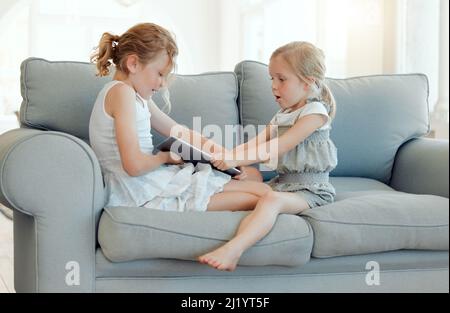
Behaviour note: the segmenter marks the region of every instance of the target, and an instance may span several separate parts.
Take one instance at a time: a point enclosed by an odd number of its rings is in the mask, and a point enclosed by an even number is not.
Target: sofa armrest
[[[391,180],[390,184],[392,188],[403,192],[419,194],[429,194],[441,196],[449,198],[449,141],[437,140],[425,138],[418,138],[410,141],[401,146],[396,156]]]
[[[95,259],[97,224],[104,202],[104,195],[102,177],[98,162],[91,148],[81,140],[68,134],[27,129],[15,129],[0,136],[0,201],[14,210],[14,240],[15,286],[17,292],[90,292],[95,290]]]

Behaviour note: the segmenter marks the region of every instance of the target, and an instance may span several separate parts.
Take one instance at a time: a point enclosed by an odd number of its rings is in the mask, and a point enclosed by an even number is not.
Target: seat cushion
[[[385,183],[389,183],[396,152],[401,145],[412,138],[420,137],[428,133],[429,129],[428,98],[428,81],[426,75],[414,74],[406,75],[383,75],[360,77],[345,79],[326,79],[327,83],[336,98],[337,106],[337,113],[332,125],[331,136],[338,149],[338,164],[331,176],[342,176],[365,177],[375,179]],[[249,125],[266,125],[280,108],[272,94],[267,64],[251,61],[244,61],[236,65],[235,70],[238,77],[240,86],[238,102],[241,116],[241,122],[246,129]]]
[[[416,195],[392,191],[360,191],[358,195],[356,191],[349,196],[332,204],[306,211],[302,215],[312,226],[314,233],[314,243],[312,255],[318,258],[361,254],[404,249],[433,250],[448,250],[449,244],[449,198],[427,195]]]
[[[376,180],[372,179],[356,177],[330,177],[330,182],[335,188],[336,192],[336,196],[335,201],[341,200],[346,198],[375,192],[384,191],[394,191],[394,189],[387,185]]]
[[[197,257],[222,245],[232,238],[236,231],[241,220],[246,216],[247,212],[170,212],[146,208],[124,207],[105,208],[100,220],[98,234],[99,243],[105,256],[112,262],[119,262],[143,259],[165,258],[197,261]],[[299,216],[289,215],[281,215],[270,233],[264,238],[244,253],[240,260],[239,265],[275,265],[298,266],[309,262],[313,241],[313,233],[308,223]]]

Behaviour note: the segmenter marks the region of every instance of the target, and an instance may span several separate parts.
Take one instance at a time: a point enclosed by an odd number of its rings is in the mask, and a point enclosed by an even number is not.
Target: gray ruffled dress
[[[302,142],[293,149],[281,157],[277,160],[271,160],[264,164],[270,168],[277,171],[278,175],[268,183],[274,191],[285,192],[294,192],[301,196],[308,203],[311,208],[328,204],[334,201],[335,189],[329,181],[329,173],[337,166],[337,150],[334,144],[330,138],[331,122],[329,115],[330,109],[327,104],[317,101],[309,101],[306,105],[294,111],[288,110],[280,110],[271,121],[272,128],[271,139],[280,136],[296,123],[298,119],[310,114],[321,114],[328,117],[328,121],[325,125],[318,129]]]

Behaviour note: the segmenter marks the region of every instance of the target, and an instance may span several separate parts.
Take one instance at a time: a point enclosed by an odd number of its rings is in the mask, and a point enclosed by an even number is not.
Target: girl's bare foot
[[[198,259],[201,264],[206,264],[219,270],[226,271],[234,271],[236,267],[242,253],[236,249],[232,249],[234,248],[225,245],[211,252],[201,256]]]

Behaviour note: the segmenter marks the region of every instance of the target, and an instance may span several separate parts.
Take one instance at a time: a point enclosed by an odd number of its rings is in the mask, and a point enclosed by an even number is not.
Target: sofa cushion
[[[99,243],[105,256],[112,262],[119,262],[142,259],[166,258],[170,259],[197,260],[197,257],[222,245],[232,238],[236,231],[240,222],[248,213],[244,212],[170,212],[145,208],[134,208],[114,207],[105,209],[100,220],[98,234]],[[239,265],[276,265],[297,266],[307,263],[310,257],[313,239],[312,230],[306,221],[299,216],[289,215],[281,215],[270,233],[264,238],[244,253],[240,260]]]
[[[89,139],[88,132],[89,120],[93,105],[99,91],[112,78],[108,77],[96,78],[94,65],[87,63],[67,61],[52,62],[37,58],[29,58],[21,63],[21,92],[23,100],[20,110],[20,120],[21,126],[46,130],[52,130],[65,132],[85,140]]]
[[[394,191],[394,189],[387,185],[375,180],[366,178],[354,177],[330,177],[330,182],[334,187],[336,191],[336,196],[335,201],[343,199],[355,195],[359,195],[363,193],[371,192],[390,191]]]
[[[302,215],[312,226],[314,233],[314,243],[312,255],[319,258],[370,253],[404,249],[433,250],[449,250],[449,199],[437,196],[408,194],[394,191],[380,191],[347,198],[329,205],[305,211]]]
[[[387,184],[390,180],[394,159],[398,148],[409,139],[425,135],[429,130],[428,107],[428,82],[426,76],[419,74],[410,75],[393,75],[360,77],[345,79],[326,79],[337,101],[337,113],[332,125],[331,136],[338,149],[338,165],[331,175],[373,178]],[[240,112],[241,122],[245,128],[249,125],[266,125],[279,108],[272,94],[267,65],[252,61],[243,61],[234,68],[239,80],[240,89],[238,101]]]
[[[180,124],[185,125],[199,132],[203,131],[203,135],[206,136],[230,149],[241,143],[239,129],[239,118],[237,104],[238,89],[237,78],[234,72],[211,72],[207,73],[194,75],[178,75],[169,88],[172,107],[169,115]],[[160,93],[157,93],[154,98],[155,103],[162,108],[165,106]],[[163,138],[154,131],[154,144],[157,145]],[[194,117],[198,118],[194,126]]]
[[[96,71],[94,65],[89,63],[67,61],[63,62],[53,62],[37,58],[29,58],[22,63],[21,70],[21,89],[23,100],[20,112],[20,118],[22,126],[47,130],[53,130],[68,133],[88,141],[88,128],[91,111],[98,93],[105,84],[112,79],[112,75],[101,78],[95,76]],[[172,110],[170,114],[178,123],[193,127],[193,116],[202,116],[201,127],[212,124],[223,132],[225,125],[237,125],[239,121],[236,101],[237,95],[237,79],[234,72],[219,72],[196,75],[178,75],[169,88],[172,102]],[[158,93],[153,99],[161,107],[165,107]],[[155,136],[154,145],[158,144],[162,139],[156,132],[152,131]],[[235,142],[231,141],[227,143],[230,147],[239,142],[236,135]]]

